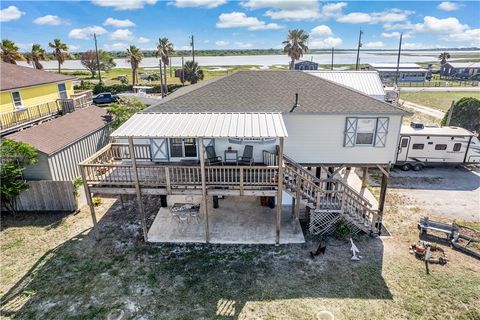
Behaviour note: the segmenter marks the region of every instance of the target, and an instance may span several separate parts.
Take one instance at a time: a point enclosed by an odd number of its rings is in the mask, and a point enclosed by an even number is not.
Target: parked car
[[[112,94],[108,92],[106,93],[101,93],[92,98],[94,104],[107,104],[117,102],[119,99],[120,98],[116,95],[112,95]]]

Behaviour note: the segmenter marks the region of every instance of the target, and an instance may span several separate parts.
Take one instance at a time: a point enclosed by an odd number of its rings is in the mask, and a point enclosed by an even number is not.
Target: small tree
[[[37,154],[37,150],[33,147],[27,144],[7,139],[3,139],[0,144],[1,174],[1,200],[4,207],[9,211],[15,213],[15,201],[17,196],[23,191],[28,189],[29,187],[28,183],[23,178],[23,173],[27,165],[32,165],[38,162]]]
[[[147,106],[137,99],[129,98],[125,98],[120,101],[116,103],[111,104],[108,109],[108,113],[113,116],[113,120],[110,125],[114,129],[118,128],[132,116],[136,113],[142,110]]]
[[[462,127],[466,129],[471,131],[480,132],[480,100],[472,97],[462,97],[459,101],[455,103],[450,123],[449,125]],[[442,125],[446,125],[448,117],[449,112],[447,112],[441,122]]]
[[[90,50],[83,53],[82,54],[80,59],[83,66],[87,69],[92,73],[92,78],[94,78],[98,69],[96,51]],[[108,71],[112,69],[112,68],[116,66],[114,59],[111,55],[104,51],[100,50],[99,53],[100,71]]]
[[[183,73],[185,81],[189,81],[192,85],[196,83],[200,80],[204,80],[204,75],[203,70],[201,70],[197,62],[191,61],[186,61],[184,65]]]

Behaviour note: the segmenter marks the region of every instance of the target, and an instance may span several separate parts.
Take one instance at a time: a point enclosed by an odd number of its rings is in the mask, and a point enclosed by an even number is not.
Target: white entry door
[[[408,137],[402,136],[400,140],[399,149],[398,147],[397,161],[407,161],[408,151],[408,150],[410,143],[410,137]]]

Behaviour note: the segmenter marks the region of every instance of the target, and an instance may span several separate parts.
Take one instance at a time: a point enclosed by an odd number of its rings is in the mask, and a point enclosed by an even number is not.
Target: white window
[[[22,107],[23,104],[22,101],[20,94],[18,91],[14,91],[10,94],[12,94],[12,98],[13,102],[15,108],[19,108]]]
[[[170,141],[170,154],[171,158],[197,158],[197,150],[196,139],[192,138],[171,138]]]
[[[356,133],[356,137],[355,144],[358,145],[372,145],[374,141],[375,131],[377,120],[376,118],[359,118],[358,120]]]
[[[61,99],[68,99],[68,96],[65,83],[59,83],[58,86],[59,95]]]

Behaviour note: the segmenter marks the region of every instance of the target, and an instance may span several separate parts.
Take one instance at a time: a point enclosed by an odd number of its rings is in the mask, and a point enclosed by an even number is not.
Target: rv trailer
[[[406,171],[412,169],[416,171],[422,170],[424,166],[429,165],[465,164],[480,163],[480,140],[471,132],[463,128],[450,126],[446,127],[431,127],[412,122],[410,126],[402,126],[400,135],[397,158],[395,165]]]

